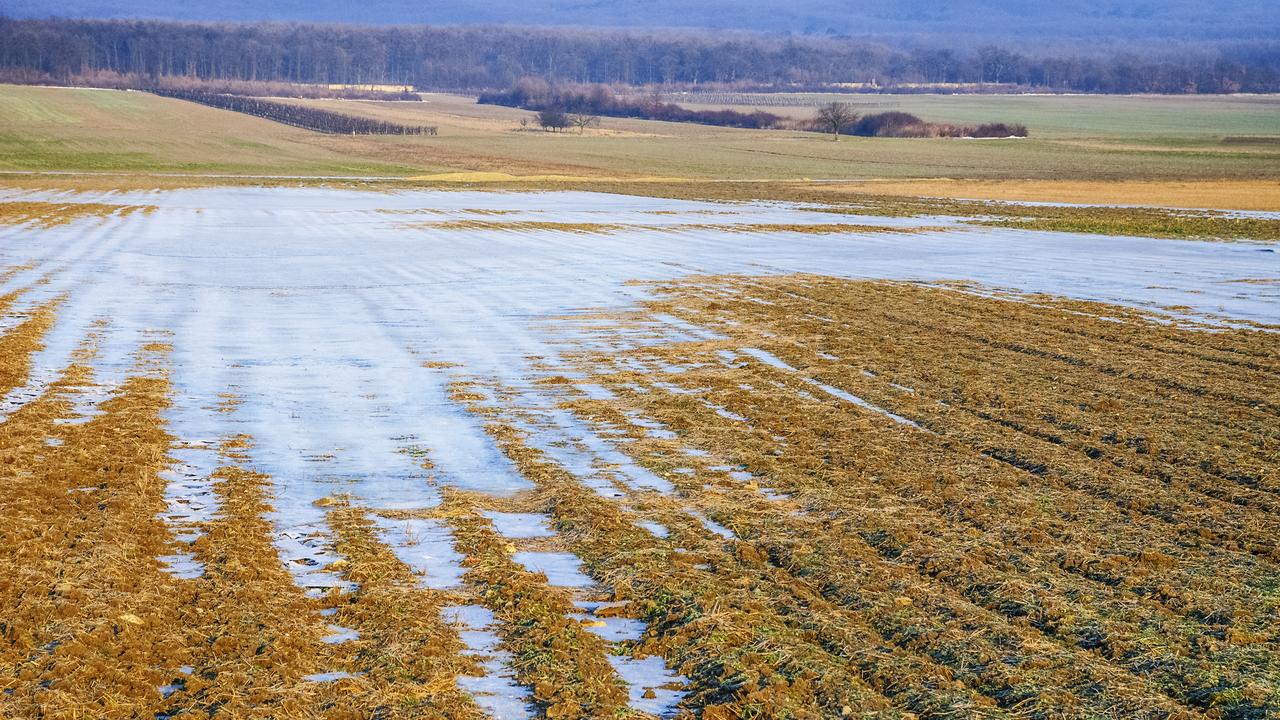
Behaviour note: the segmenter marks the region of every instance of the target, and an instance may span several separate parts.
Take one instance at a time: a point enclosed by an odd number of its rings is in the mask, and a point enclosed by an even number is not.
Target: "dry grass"
[[[0,554],[0,629],[0,681],[7,695],[5,717],[135,717],[164,709],[157,687],[176,677],[187,656],[184,643],[174,641],[182,632],[175,607],[181,594],[172,578],[159,571],[155,557],[167,551],[169,535],[154,515],[163,507],[163,482],[157,475],[166,462],[167,435],[160,428],[159,413],[165,406],[168,384],[162,377],[138,376],[128,381],[102,408],[106,413],[83,424],[55,424],[71,410],[67,391],[93,381],[85,366],[72,366],[44,396],[20,409],[1,426],[6,470],[1,497],[4,554]],[[62,444],[47,446],[46,438],[57,438]]]
[[[841,193],[1013,201],[1029,201],[1086,204],[1112,204],[1182,208],[1207,208],[1260,211],[1280,211],[1280,183],[1273,180],[1158,181],[1006,180],[966,180],[933,179],[910,181],[872,181],[840,184],[830,189]]]
[[[86,218],[127,217],[135,212],[141,212],[149,214],[157,209],[153,206],[119,205],[96,203],[59,203],[24,201],[0,202],[0,224],[29,225],[41,229],[46,229]]]
[[[618,224],[549,222],[539,221],[515,221],[511,222],[476,220],[460,220],[435,223],[422,223],[409,225],[408,227],[423,229],[526,232],[563,232],[579,234],[608,234],[627,229],[627,226]]]
[[[694,231],[712,231],[736,233],[793,233],[827,235],[831,234],[874,233],[912,233],[941,230],[943,228],[907,227],[846,223],[784,224],[772,223],[687,223],[668,225],[622,224],[612,223],[573,223],[538,221],[513,221],[459,220],[430,223],[415,223],[404,226],[416,229],[464,230],[522,232],[562,232],[580,234],[611,234],[626,231],[637,231],[670,233]]]
[[[533,699],[545,717],[581,720],[591,718],[636,716],[627,706],[627,693],[607,659],[607,643],[567,616],[575,610],[568,592],[550,587],[543,576],[527,571],[508,556],[515,549],[493,530],[489,521],[477,513],[475,506],[465,493],[447,492],[444,510],[453,529],[459,551],[466,555],[467,581],[475,587],[479,601],[492,610],[502,625],[505,646],[513,653],[517,680],[533,689]]]
[[[850,223],[822,223],[800,224],[760,223],[734,223],[716,224],[684,224],[669,226],[672,231],[701,230],[713,230],[736,233],[795,233],[820,235],[866,233],[887,233],[910,234],[922,232],[935,232],[945,229],[938,227],[904,227]]]
[[[253,437],[223,437],[210,487],[221,508],[194,543],[180,545],[157,517],[165,508],[167,453],[178,441],[165,430],[167,345],[143,346],[132,374],[87,422],[73,423],[75,389],[94,383],[92,335],[59,380],[0,426],[0,717],[34,717],[483,717],[454,679],[479,670],[441,608],[474,602],[491,609],[517,679],[530,689],[539,718],[637,718],[608,654],[656,655],[688,679],[681,718],[1168,718],[1253,720],[1280,714],[1280,381],[1279,328],[1228,329],[1126,308],[1045,296],[1004,296],[970,285],[937,286],[792,276],[699,278],[661,285],[640,312],[607,315],[621,349],[582,353],[537,387],[673,487],[669,493],[630,486],[616,466],[595,468],[617,493],[599,494],[536,445],[547,408],[521,406],[521,391],[480,380],[454,382],[449,397],[482,418],[492,439],[535,488],[507,499],[444,488],[440,507],[379,512],[342,495],[321,500],[340,560],[328,567],[355,587],[309,598],[281,562],[271,521],[273,479],[249,468]],[[432,517],[448,526],[467,571],[462,589],[434,591],[386,545],[372,514],[393,519]],[[0,392],[21,385],[58,309],[55,303],[29,311],[0,338]],[[510,557],[519,548],[574,552],[597,587],[576,591],[554,586]],[[607,643],[570,615],[586,594],[648,624],[639,641]],[[717,339],[634,346],[633,328],[651,328],[661,314],[713,329]],[[546,513],[554,537],[512,541],[498,535],[483,510]],[[205,573],[184,581],[164,572],[157,557],[190,551]],[[323,608],[360,638],[329,646]],[[610,399],[589,399],[575,387],[585,381],[608,388]],[[323,670],[351,673],[337,682],[313,683],[306,676]],[[224,392],[217,408],[236,413],[237,396]],[[787,365],[781,368],[743,350],[765,350]],[[675,434],[654,434],[636,418],[652,420]],[[21,296],[0,296],[0,312],[11,312]],[[660,523],[670,534],[660,538],[641,523]]]
[[[0,394],[5,394],[24,383],[30,373],[32,355],[42,347],[42,339],[55,320],[58,303],[53,302],[21,314],[22,319],[7,332],[0,336]],[[0,314],[9,314],[15,300],[19,297],[19,293],[11,293],[0,297]]]
[[[839,713],[842,707],[889,709],[890,704],[846,659],[855,652],[880,671],[873,681],[886,690],[894,684],[894,672],[921,672],[920,664],[904,660],[894,652],[860,644],[869,638],[835,632],[845,650],[837,652],[824,647],[822,600],[811,596],[802,604],[780,591],[776,575],[756,556],[727,556],[705,538],[706,531],[678,507],[668,503],[663,520],[674,527],[676,543],[659,540],[634,524],[644,516],[627,511],[583,486],[577,479],[526,444],[521,433],[497,418],[494,410],[473,406],[475,412],[496,416],[488,428],[508,456],[538,488],[541,510],[551,513],[555,527],[594,578],[610,590],[612,599],[628,602],[629,614],[649,620],[649,631],[634,653],[659,655],[691,680],[685,706],[711,718],[760,717],[817,718]],[[712,568],[703,562],[717,560],[728,564]]]
[[[316,696],[319,687],[303,680],[307,674],[331,669],[320,662],[324,650],[320,640],[325,630],[314,605],[293,582],[272,544],[273,530],[264,516],[271,508],[266,502],[268,477],[238,467],[234,456],[248,444],[246,438],[234,438],[224,442],[222,453],[227,462],[214,476],[222,511],[191,548],[205,568],[204,575],[188,585],[193,596],[180,607],[182,624],[188,631],[183,644],[192,653],[186,664],[195,669],[169,701],[169,711],[179,717],[202,717],[216,711],[242,716],[300,715],[321,704]]]
[[[899,684],[878,689],[897,706],[924,714],[956,713],[966,702],[936,694],[938,676],[1008,712],[1075,718],[1116,713],[1132,717],[1263,717],[1280,707],[1275,660],[1280,597],[1277,453],[1277,342],[1273,333],[1253,330],[1215,331],[1164,324],[1127,309],[1045,298],[1013,301],[955,290],[795,276],[781,279],[730,279],[678,285],[650,309],[711,327],[730,339],[632,351],[627,357],[651,369],[643,373],[609,355],[585,357],[580,367],[618,399],[568,401],[580,417],[627,434],[627,452],[677,485],[679,504],[697,509],[735,531],[736,559],[760,558],[790,581],[775,586],[769,613],[784,623],[799,623],[784,610],[786,599],[814,594],[831,604],[818,637],[855,632],[945,672],[898,673]],[[921,425],[917,430],[822,392],[811,380],[835,386]],[[744,355],[728,365],[715,353],[747,347],[767,349],[796,369],[782,370]],[[652,438],[625,418],[636,412],[665,424],[679,439]],[[876,678],[876,664],[856,654],[863,677]],[[726,476],[725,466],[749,471],[750,480]],[[771,499],[761,488],[787,493],[791,499]]]
[[[359,639],[342,645],[352,655],[350,662],[364,673],[359,680],[361,691],[351,704],[361,713],[373,708],[380,716],[390,718],[413,718],[424,717],[475,720],[484,717],[473,701],[456,687],[455,676],[479,673],[475,659],[460,654],[463,647],[456,631],[441,620],[441,609],[452,597],[444,593],[420,588],[419,577],[384,544],[365,510],[341,504],[327,515],[337,535],[336,550],[345,558],[339,562],[343,576],[357,586],[353,593],[332,598],[338,612],[333,618],[339,625],[359,631]]]

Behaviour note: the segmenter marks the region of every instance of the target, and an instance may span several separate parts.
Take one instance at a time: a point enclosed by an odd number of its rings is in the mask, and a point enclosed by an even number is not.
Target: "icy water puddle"
[[[1230,281],[1280,275],[1280,256],[1253,244],[1206,243],[953,227],[943,232],[822,234],[733,232],[730,225],[843,223],[932,227],[949,225],[939,218],[870,218],[824,214],[786,203],[718,204],[583,193],[403,192],[238,188],[102,194],[0,192],[0,199],[153,205],[155,213],[79,221],[53,228],[0,227],[0,268],[26,266],[0,282],[0,293],[23,289],[23,305],[66,297],[27,384],[0,400],[5,416],[35,397],[61,372],[91,329],[100,336],[93,366],[104,391],[86,392],[78,412],[87,418],[134,365],[133,355],[145,342],[168,341],[174,398],[166,419],[180,446],[171,453],[167,520],[176,538],[193,541],[199,523],[218,511],[210,490],[220,440],[242,434],[252,438],[247,465],[272,477],[275,527],[282,560],[313,593],[341,582],[327,567],[335,560],[320,498],[347,492],[352,503],[379,510],[425,509],[439,504],[442,484],[504,496],[531,487],[485,433],[481,420],[449,398],[454,379],[478,378],[516,389],[546,417],[530,441],[607,498],[618,493],[596,473],[607,465],[630,487],[669,493],[671,484],[631,464],[606,438],[557,406],[533,380],[554,368],[569,339],[548,329],[545,319],[590,309],[631,307],[649,292],[628,280],[665,280],[693,274],[810,272],[847,277],[975,281],[985,285],[1143,306],[1172,306],[1245,320],[1276,322],[1280,308],[1271,286]],[[434,589],[457,588],[463,572],[448,529],[435,521],[377,519],[381,538]],[[489,676],[466,681],[498,717],[527,715],[526,698],[512,686],[487,618],[462,607],[455,612],[473,651],[486,657]],[[619,673],[633,681],[635,706],[666,713],[677,696],[659,658],[617,659]],[[568,589],[590,584],[571,554],[526,551],[514,559]],[[516,514],[489,517],[504,535],[535,539],[549,532],[542,520]],[[181,553],[163,559],[179,578],[198,577],[204,569]],[[656,319],[667,337],[696,337],[706,331],[674,319]],[[612,641],[635,637],[641,627],[617,620],[600,630]],[[591,346],[590,323],[583,323],[576,348]],[[667,431],[632,417],[656,437]],[[645,528],[662,538],[667,528],[651,523]],[[351,639],[338,627],[332,642]]]

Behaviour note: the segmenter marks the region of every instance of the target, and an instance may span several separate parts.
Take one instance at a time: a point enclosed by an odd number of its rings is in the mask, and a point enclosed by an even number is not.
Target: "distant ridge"
[[[357,4],[341,0],[278,0],[266,3],[247,0],[210,0],[198,3],[151,0],[7,0],[0,4],[0,13],[13,17],[149,18],[200,21],[274,21],[375,24],[484,24],[645,28],[670,27],[744,30],[785,34],[916,36],[949,35],[956,41],[1107,38],[1195,40],[1272,39],[1280,32],[1280,11],[1273,0],[1152,0],[1133,2],[1114,0],[1034,0],[1030,2],[982,0],[875,2],[868,0],[792,0],[782,3],[771,0],[458,0],[369,0]]]

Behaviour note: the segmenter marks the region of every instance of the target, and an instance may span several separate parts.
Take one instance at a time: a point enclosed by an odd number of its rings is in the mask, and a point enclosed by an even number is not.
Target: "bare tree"
[[[600,125],[600,119],[598,115],[582,112],[576,112],[568,115],[568,119],[571,125],[578,129],[579,134],[582,134],[586,128]]]
[[[820,106],[815,117],[815,122],[825,129],[829,129],[833,135],[833,141],[838,140],[840,132],[858,120],[858,113],[854,111],[853,107],[847,103],[839,102],[832,102]]]

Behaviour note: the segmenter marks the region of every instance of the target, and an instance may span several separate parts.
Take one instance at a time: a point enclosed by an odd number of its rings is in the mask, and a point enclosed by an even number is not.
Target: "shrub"
[[[980,125],[973,129],[968,134],[969,137],[987,138],[1012,137],[1028,137],[1028,132],[1026,126],[1021,124],[1009,124],[998,122],[996,123],[988,123]]]
[[[570,122],[565,112],[558,109],[550,108],[539,111],[537,117],[538,124],[543,128],[548,130],[559,131],[568,127]]]
[[[874,137],[926,137],[930,135],[929,125],[919,117],[909,113],[897,111],[891,111],[882,113],[867,115],[862,118],[852,127],[851,134],[859,136]]]
[[[1025,125],[999,122],[987,123],[976,126],[967,126],[944,123],[930,123],[912,114],[898,110],[864,116],[846,132],[853,135],[869,137],[887,137],[910,138],[933,137],[958,138],[992,138],[1025,137],[1029,134]],[[805,129],[816,129],[811,126]]]

